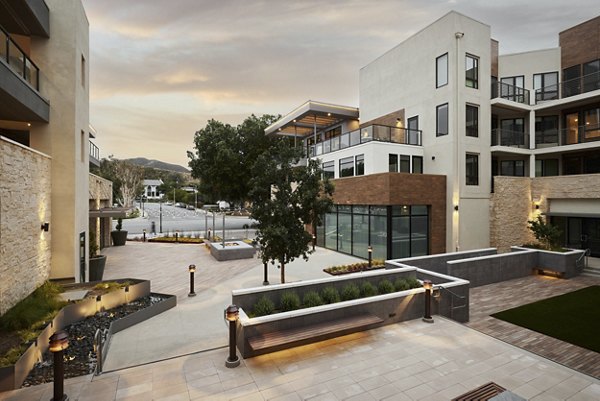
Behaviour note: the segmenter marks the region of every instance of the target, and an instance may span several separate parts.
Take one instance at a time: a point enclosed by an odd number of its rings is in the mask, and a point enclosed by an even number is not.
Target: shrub
[[[356,284],[350,283],[346,285],[342,289],[341,293],[341,297],[344,301],[356,299],[360,297],[360,290],[359,288]]]
[[[340,297],[339,293],[335,287],[329,286],[330,287],[325,287],[322,291],[321,296],[322,294],[322,299],[326,304],[330,304],[338,302],[340,302]]]
[[[303,303],[304,307],[308,307],[306,308],[313,307],[323,305],[324,303],[319,294],[315,291],[309,291],[304,295],[303,299]]]
[[[363,297],[367,297],[374,296],[378,294],[377,288],[371,283],[367,281],[361,283],[361,296]]]
[[[413,277],[407,277],[406,280],[409,286],[409,289],[422,287],[422,285],[420,281]]]
[[[378,286],[378,290],[380,294],[386,294],[391,293],[395,291],[394,285],[392,284],[390,280],[384,279],[379,282]]]
[[[291,291],[287,291],[282,294],[280,302],[281,304],[281,310],[285,312],[294,310],[299,309],[301,305],[300,298],[297,293]]]
[[[403,291],[407,290],[411,288],[409,284],[406,279],[402,278],[398,278],[394,283],[394,286],[397,292],[398,291]]]
[[[275,305],[270,299],[263,295],[257,301],[253,308],[253,314],[256,316],[263,316],[267,315],[272,314],[275,309]]]
[[[541,215],[538,215],[536,219],[528,221],[529,225],[529,229],[531,230],[537,240],[548,250],[552,250],[561,248],[560,241],[562,234],[561,230],[557,227],[544,221]]]

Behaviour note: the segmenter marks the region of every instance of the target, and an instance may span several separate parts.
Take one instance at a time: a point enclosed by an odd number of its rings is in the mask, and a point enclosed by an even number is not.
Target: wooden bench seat
[[[308,340],[318,341],[333,337],[333,333],[339,335],[352,333],[358,329],[383,322],[383,319],[371,314],[362,314],[319,323],[312,325],[278,331],[262,334],[248,338],[249,347],[254,351],[261,351],[273,348],[278,348],[282,349],[282,346],[298,343],[298,344],[312,342]]]

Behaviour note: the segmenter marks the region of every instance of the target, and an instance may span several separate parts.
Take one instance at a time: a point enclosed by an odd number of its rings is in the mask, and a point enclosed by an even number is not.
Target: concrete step
[[[589,267],[585,268],[584,268],[581,274],[582,275],[594,277],[600,277],[600,268],[592,267],[587,266]]]

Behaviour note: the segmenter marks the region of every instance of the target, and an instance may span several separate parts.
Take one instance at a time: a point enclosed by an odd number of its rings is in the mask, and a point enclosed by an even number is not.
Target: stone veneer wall
[[[32,292],[49,278],[51,265],[51,235],[53,227],[47,232],[41,231],[41,223],[50,222],[51,204],[51,158],[41,153],[0,136],[0,299],[0,316]]]
[[[498,176],[494,177],[494,190],[490,202],[490,246],[498,248],[499,252],[508,252],[512,246],[534,241],[535,239],[528,228],[527,221],[535,218],[538,213],[544,213],[549,211],[549,206],[552,199],[600,199],[600,174],[588,174],[584,175],[576,175],[532,178],[524,177],[512,177]],[[539,203],[540,209],[535,209],[534,202]]]
[[[112,199],[113,183],[109,180],[90,173],[89,176],[89,210],[96,210],[111,207],[112,205]],[[89,231],[95,230],[97,240],[101,248],[109,246],[111,242],[110,233],[112,226],[112,219],[107,217],[103,218],[90,218],[89,225]]]

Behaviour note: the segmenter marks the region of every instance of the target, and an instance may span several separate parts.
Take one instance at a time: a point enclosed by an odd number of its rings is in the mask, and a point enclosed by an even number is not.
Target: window
[[[543,116],[535,118],[535,133],[536,147],[542,144],[558,144],[558,116]]]
[[[322,164],[323,174],[323,179],[332,179],[335,177],[334,166],[334,161],[330,161]]]
[[[524,76],[515,76],[511,77],[505,77],[501,79],[500,97],[509,100],[521,103],[525,103]]]
[[[563,97],[567,97],[575,95],[581,93],[580,77],[581,77],[581,65],[576,65],[571,67],[570,67],[563,70]]]
[[[515,118],[513,119],[505,119],[501,120],[500,141],[499,145],[504,146],[513,146],[520,147],[526,145],[525,124],[523,118]]]
[[[342,177],[354,176],[354,157],[348,157],[346,158],[340,159],[339,164],[339,176]]]
[[[596,60],[583,64],[583,91],[586,92],[592,91],[600,88],[600,60]]]
[[[475,185],[473,186],[479,185],[478,180],[478,155],[474,154],[466,154],[466,185]]]
[[[400,172],[409,173],[410,173],[410,156],[408,155],[400,155]]]
[[[81,85],[85,87],[86,75],[86,61],[84,56],[82,54],[81,59]]]
[[[85,158],[86,154],[87,146],[85,146],[89,144],[89,139],[87,142],[86,139],[86,135],[85,131],[81,130],[80,155],[80,160],[81,162],[85,162]]]
[[[543,159],[535,161],[535,177],[546,176],[558,176],[558,159]]]
[[[422,174],[423,172],[423,158],[420,156],[413,156],[412,159],[412,173],[415,174]]]
[[[416,145],[420,145],[419,131],[419,123],[418,116],[413,116],[415,117],[412,117],[407,120],[408,138],[408,144]]]
[[[389,167],[389,172],[398,172],[398,155],[394,154],[389,154],[389,163],[388,161]]]
[[[447,85],[448,83],[448,53],[440,56],[436,58],[436,88]]]
[[[500,166],[500,175],[505,176],[521,176],[521,177],[525,176],[525,162],[522,160],[502,160]]]
[[[355,156],[356,174],[354,175],[359,176],[364,175],[364,155],[362,154],[360,155]]]
[[[473,137],[478,137],[478,106],[466,105],[466,135]]]
[[[479,59],[475,56],[467,54],[465,59],[466,63],[465,77],[466,81],[466,86],[471,88],[478,89],[478,69]]]
[[[436,121],[436,136],[448,135],[448,103],[437,106]]]
[[[535,94],[535,98],[536,102],[541,101],[547,100],[558,99],[558,72],[551,72],[547,73],[533,74],[533,85]]]

